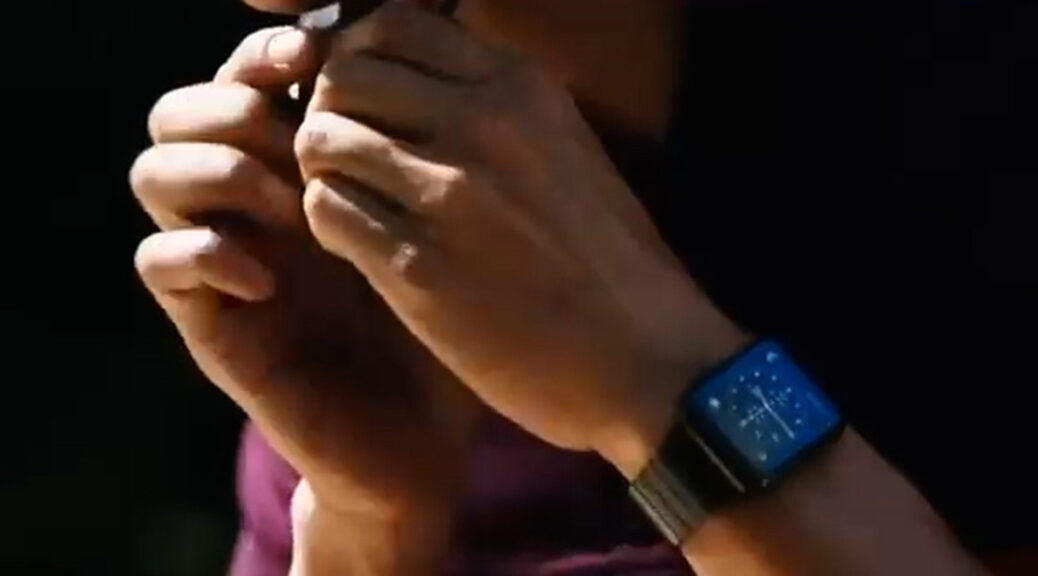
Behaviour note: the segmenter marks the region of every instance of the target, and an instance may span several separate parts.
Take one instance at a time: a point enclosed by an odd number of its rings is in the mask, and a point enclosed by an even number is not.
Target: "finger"
[[[329,3],[329,0],[243,0],[245,4],[262,11],[277,14],[299,14],[305,11],[319,7]]]
[[[358,54],[336,54],[328,60],[317,79],[309,111],[331,111],[368,122],[381,128],[413,139],[421,139],[435,132],[435,126],[449,121],[449,112],[457,107],[447,106],[448,101],[459,96],[450,84],[399,63]]]
[[[314,77],[320,65],[316,38],[305,31],[289,26],[261,30],[250,35],[237,47],[229,59],[217,72],[214,80],[219,83],[241,83],[263,90],[285,90],[293,84]]]
[[[209,228],[194,228],[154,234],[143,241],[138,248],[135,258],[136,268],[144,283],[160,303],[173,317],[182,313],[178,305],[209,290],[250,302],[259,302],[272,297],[275,287],[274,275],[269,269],[238,246]],[[174,317],[174,321],[187,319],[182,317]]]
[[[382,134],[359,122],[328,112],[315,112],[307,116],[296,137],[296,152],[305,181],[327,173],[338,174],[357,181],[383,195],[390,201],[409,211],[420,213],[443,197],[446,185],[451,181],[452,168],[439,165],[418,156],[405,144]]]
[[[293,228],[303,223],[299,189],[286,183],[258,161],[239,150],[224,145],[200,143],[174,143],[155,146],[141,154],[131,170],[131,186],[142,206],[160,228],[168,230],[208,222],[215,216],[235,215],[253,223],[282,228]]]
[[[332,43],[331,53],[365,53],[404,62],[423,70],[451,79],[474,82],[486,79],[497,67],[500,55],[497,51],[477,40],[456,23],[412,2],[388,2],[368,16],[342,31]]]
[[[295,127],[281,118],[268,97],[258,90],[242,84],[203,84],[176,90],[165,95],[154,106],[149,117],[149,132],[154,143],[193,142],[222,144],[242,150],[277,167],[286,174],[298,175],[292,143],[295,135]]]
[[[413,274],[419,253],[415,231],[407,228],[405,223],[393,214],[380,207],[365,190],[344,180],[328,178],[319,178],[310,182],[304,196],[305,213],[312,233],[324,249],[351,262],[369,278],[383,276],[388,270],[403,275]]]

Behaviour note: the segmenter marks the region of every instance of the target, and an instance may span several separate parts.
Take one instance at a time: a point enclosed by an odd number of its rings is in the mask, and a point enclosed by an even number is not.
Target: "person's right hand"
[[[305,477],[320,504],[346,514],[395,519],[417,506],[437,507],[448,499],[458,477],[477,403],[455,380],[400,324],[351,265],[321,251],[308,232],[302,213],[302,186],[292,146],[296,127],[274,108],[270,94],[284,94],[289,85],[315,75],[319,65],[311,40],[288,28],[261,31],[245,40],[211,83],[180,89],[164,96],[153,109],[149,124],[155,146],[143,153],[132,168],[131,180],[136,197],[162,231],[142,241],[135,260],[142,279],[175,324],[202,371],[248,413],[283,456]]]

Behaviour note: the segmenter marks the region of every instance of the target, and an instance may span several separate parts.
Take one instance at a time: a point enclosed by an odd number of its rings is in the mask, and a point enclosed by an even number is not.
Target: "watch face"
[[[765,485],[781,467],[795,460],[800,453],[815,445],[842,423],[836,409],[809,377],[801,371],[780,346],[771,342],[763,342],[748,351],[693,391],[689,399],[691,409],[696,421],[706,422],[711,430],[704,431],[719,435],[731,446],[742,461],[742,468],[751,468]]]

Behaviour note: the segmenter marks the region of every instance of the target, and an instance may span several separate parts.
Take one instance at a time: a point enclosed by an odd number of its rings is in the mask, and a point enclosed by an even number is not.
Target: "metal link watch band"
[[[629,491],[632,498],[672,545],[678,546],[696,529],[703,524],[713,510],[745,492],[745,488],[693,429],[679,419],[673,426],[656,455],[632,483]]]

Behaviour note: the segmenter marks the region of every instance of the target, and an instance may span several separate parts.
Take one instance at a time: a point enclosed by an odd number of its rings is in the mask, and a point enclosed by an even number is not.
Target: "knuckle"
[[[156,147],[152,147],[141,153],[136,159],[130,169],[129,174],[130,186],[136,196],[141,197],[146,196],[158,186],[163,179],[164,164],[160,150]]]
[[[342,239],[344,231],[350,229],[355,221],[359,221],[359,215],[355,213],[356,207],[350,204],[338,202],[335,197],[335,192],[320,181],[314,181],[307,188],[303,196],[303,211],[311,234],[318,244],[330,253],[340,256],[344,256]]]
[[[416,25],[415,18],[415,9],[403,3],[388,3],[372,15],[368,26],[365,30],[366,35],[364,48],[380,52],[392,52],[401,47],[409,36]]]
[[[140,276],[147,282],[166,271],[178,269],[204,268],[209,267],[217,261],[222,247],[222,240],[218,233],[208,228],[195,229],[170,232],[157,232],[147,237],[139,243],[134,255],[134,265]]]
[[[159,263],[159,249],[163,240],[163,233],[157,233],[149,236],[140,242],[134,254],[134,262],[135,268],[140,276],[146,280],[149,279]]]
[[[197,269],[203,270],[212,268],[219,263],[222,244],[222,239],[213,229],[201,229],[193,232],[197,234],[187,258],[189,265]]]
[[[167,93],[160,97],[152,107],[148,116],[148,132],[152,142],[157,143],[162,142],[167,134],[175,112],[182,109],[181,103],[184,98],[184,93],[188,88],[181,88]]]
[[[468,185],[469,174],[464,170],[456,167],[445,167],[442,171],[429,181],[423,188],[418,199],[422,211],[426,213],[432,213],[449,214],[458,202]]]
[[[331,137],[330,132],[329,119],[326,114],[320,112],[309,115],[302,123],[297,131],[294,143],[294,150],[299,161],[304,167],[324,155],[328,149]]]
[[[335,212],[335,205],[334,192],[321,182],[312,182],[306,189],[303,196],[303,201],[304,213],[308,221],[315,226],[315,232],[324,223],[334,216]]]

